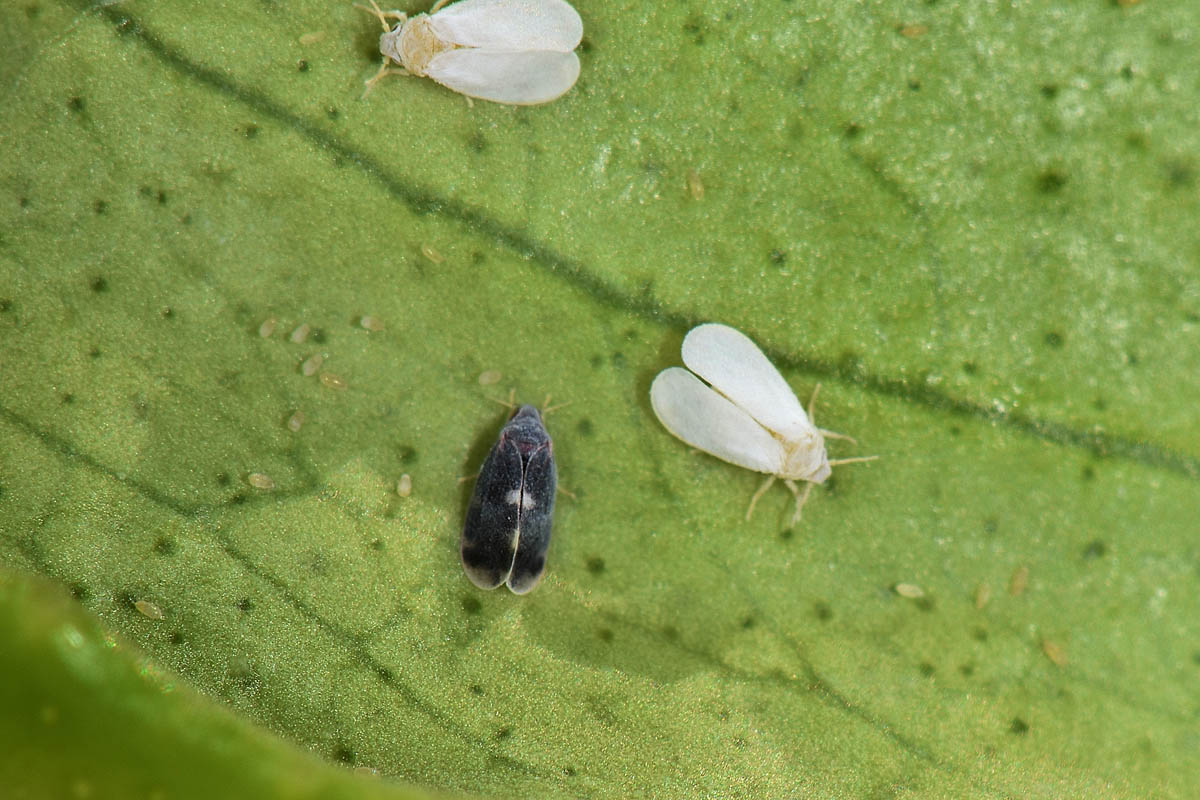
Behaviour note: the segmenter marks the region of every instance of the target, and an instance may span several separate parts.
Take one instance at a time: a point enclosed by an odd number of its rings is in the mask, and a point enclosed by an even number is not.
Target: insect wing
[[[782,468],[784,460],[783,446],[768,431],[746,412],[702,382],[687,370],[676,366],[660,372],[651,386],[651,402],[657,418],[673,435],[687,443],[722,460],[759,472],[778,474]]]
[[[467,47],[474,47],[500,51],[556,51],[565,53],[576,49],[582,37],[582,22],[577,12],[564,0],[461,0],[434,13],[429,21],[437,35],[444,41]]]
[[[426,69],[426,74],[448,88],[471,97],[512,105],[533,105],[551,101],[568,91],[577,80],[580,69],[579,60],[573,52],[536,51],[502,52],[477,48],[461,48],[442,52],[433,58]]]
[[[788,441],[795,441],[816,430],[793,391],[775,367],[751,339],[735,329],[721,324],[704,324],[692,329],[682,343],[682,357],[684,364],[763,426]]]
[[[526,459],[523,479],[518,542],[515,556],[507,583],[511,591],[517,594],[525,594],[534,588],[540,580],[545,567],[547,552],[550,542],[556,487],[556,471],[551,444],[548,435],[544,444]]]
[[[519,505],[509,502],[511,492],[520,489],[522,477],[522,459],[518,447],[507,435],[507,426],[481,468],[467,512],[461,542],[461,557],[464,569],[471,582],[481,589],[494,589],[506,581],[511,574],[519,535]]]

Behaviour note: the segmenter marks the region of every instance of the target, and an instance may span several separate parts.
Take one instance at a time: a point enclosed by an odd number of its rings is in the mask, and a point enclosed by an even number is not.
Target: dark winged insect
[[[552,443],[537,409],[529,405],[522,405],[504,427],[482,466],[467,512],[461,543],[462,564],[468,577],[480,589],[493,589],[504,583],[516,594],[525,594],[537,585],[543,572],[550,539],[556,488],[556,472]]]

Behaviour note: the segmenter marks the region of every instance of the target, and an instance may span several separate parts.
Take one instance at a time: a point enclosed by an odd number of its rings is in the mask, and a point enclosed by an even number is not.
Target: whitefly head
[[[784,448],[784,460],[783,467],[779,475],[785,479],[806,481],[819,484],[824,482],[831,474],[831,466],[827,455],[823,436],[818,429],[812,428],[793,439],[780,441]]]
[[[401,19],[391,30],[382,34],[380,38],[380,52],[388,59],[400,64],[410,73],[418,77],[425,77],[430,63],[435,56],[444,51],[456,49],[456,45],[439,37],[431,24],[431,16],[427,14],[419,14],[410,18]]]

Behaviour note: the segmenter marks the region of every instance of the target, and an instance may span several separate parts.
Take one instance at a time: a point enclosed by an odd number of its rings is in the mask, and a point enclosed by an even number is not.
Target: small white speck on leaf
[[[378,317],[371,315],[362,315],[359,320],[359,324],[364,329],[373,332],[380,332],[384,330],[384,326],[382,322]]]
[[[324,356],[319,353],[315,353],[305,360],[301,365],[301,373],[306,377],[310,377],[318,372],[323,364],[324,360]]]
[[[264,473],[258,472],[250,472],[246,478],[247,482],[251,487],[262,490],[271,490],[277,488],[274,480]]]
[[[423,244],[420,249],[421,253],[427,260],[434,264],[440,264],[444,262],[444,258],[441,253],[429,244]]]
[[[302,323],[293,330],[289,338],[292,343],[299,344],[306,341],[311,331],[311,326],[307,323]]]
[[[161,620],[165,618],[165,614],[157,604],[147,600],[137,600],[134,604],[137,611],[147,618],[153,620]]]
[[[346,389],[348,385],[346,381],[341,377],[331,373],[323,372],[320,376],[320,380],[323,386],[332,389],[342,390]]]

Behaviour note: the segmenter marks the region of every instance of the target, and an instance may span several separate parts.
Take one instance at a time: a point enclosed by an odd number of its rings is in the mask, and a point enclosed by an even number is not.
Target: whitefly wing
[[[682,359],[689,368],[766,428],[789,442],[816,431],[796,395],[775,367],[750,338],[735,329],[725,325],[711,323],[694,327],[683,340]]]
[[[426,74],[438,82],[460,93],[476,98],[513,105],[530,105],[548,102],[562,95],[572,87],[579,75],[580,65],[574,52],[535,51],[515,52],[498,52],[482,48],[463,48],[441,52],[433,58],[426,69]]]
[[[463,46],[503,51],[553,51],[566,53],[575,50],[582,37],[582,22],[577,12],[565,0],[462,0],[432,14],[430,24],[442,40]]]
[[[781,443],[748,414],[683,368],[673,367],[660,372],[651,386],[651,404],[658,419],[671,433],[688,444],[723,460],[751,470],[777,475],[783,467],[784,453]]]

